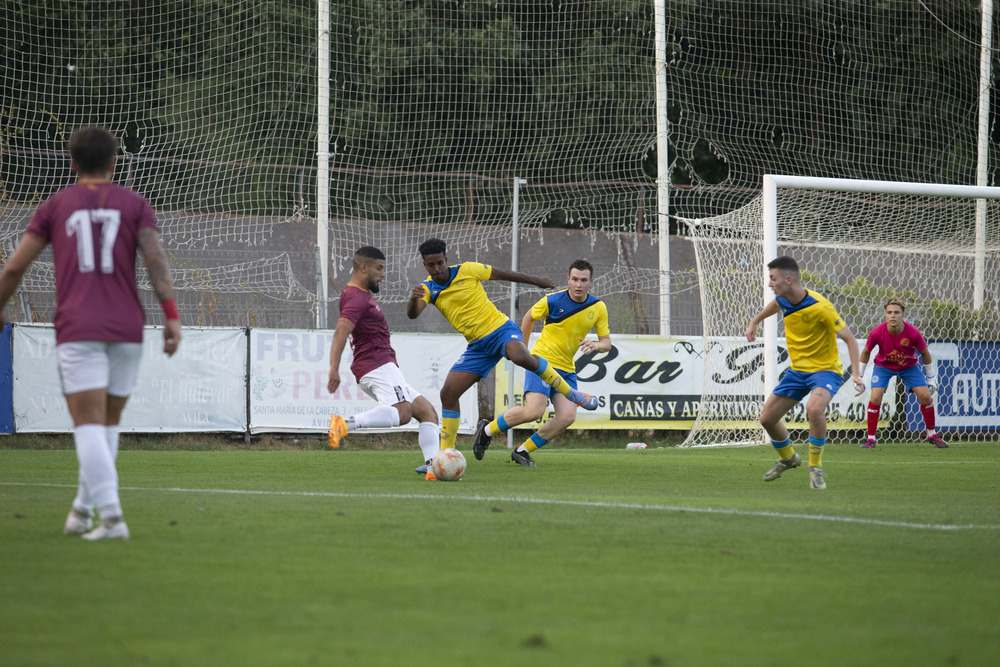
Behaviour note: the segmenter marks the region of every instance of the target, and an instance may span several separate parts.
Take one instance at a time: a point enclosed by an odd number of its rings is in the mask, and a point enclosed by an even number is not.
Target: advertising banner
[[[345,417],[369,410],[377,405],[358,385],[349,367],[353,357],[349,344],[344,351],[340,366],[342,384],[333,395],[328,393],[329,353],[333,330],[252,329],[250,335],[250,366],[249,395],[251,432],[327,432],[330,415],[337,414]],[[465,338],[456,334],[401,333],[392,335],[391,341],[402,373],[409,384],[432,403],[440,416],[441,407],[439,393],[448,371],[465,349]],[[462,397],[460,433],[473,433],[478,417],[477,392],[474,386]],[[417,424],[414,419],[405,429],[416,430]],[[366,432],[381,432],[389,429],[371,429]]]
[[[973,430],[1000,426],[1000,344],[993,342],[928,342],[928,346],[937,369],[937,382],[938,390],[934,397],[937,430]],[[922,430],[924,425],[915,396],[911,394],[907,397],[906,406],[907,428],[912,431]]]
[[[11,344],[12,328],[9,323],[4,325],[0,338],[0,433],[14,433],[13,406],[12,400],[13,394],[13,375],[11,353]]]
[[[244,329],[184,327],[178,353],[168,358],[162,351],[162,327],[145,327],[142,359],[136,386],[122,416],[122,431],[127,432],[191,432],[246,431],[246,334]],[[51,325],[15,325],[13,332],[13,409],[16,431],[21,432],[70,432],[72,424],[62,393],[55,356],[55,331]]]
[[[583,355],[576,359],[576,368],[580,389],[599,397],[599,407],[594,413],[579,409],[573,428],[652,429],[690,429],[700,409],[709,409],[718,419],[727,421],[726,427],[740,426],[756,427],[763,404],[763,344],[735,337],[714,342],[713,354],[722,355],[723,367],[705,374],[702,337],[687,336],[675,337],[612,335],[613,346],[609,352]],[[855,398],[853,384],[846,382],[829,405],[828,416],[830,428],[852,428],[865,421],[868,394]],[[501,362],[497,368],[496,412],[500,414],[508,409],[508,362]],[[800,402],[785,418],[790,429],[807,429],[805,402]],[[524,370],[515,367],[515,404],[522,402]],[[783,339],[779,339],[779,374],[790,365]],[[894,404],[890,387],[884,406],[883,420],[890,418]],[[837,340],[843,366],[849,368],[849,358],[845,344]],[[703,392],[714,397],[711,405],[703,405]],[[543,421],[552,418],[551,406]]]

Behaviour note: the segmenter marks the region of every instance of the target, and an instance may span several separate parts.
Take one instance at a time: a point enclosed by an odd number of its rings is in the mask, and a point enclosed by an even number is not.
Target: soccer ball
[[[431,469],[435,477],[441,481],[456,481],[461,479],[466,469],[466,460],[463,454],[458,450],[454,448],[448,448],[440,451],[434,457],[431,465]]]

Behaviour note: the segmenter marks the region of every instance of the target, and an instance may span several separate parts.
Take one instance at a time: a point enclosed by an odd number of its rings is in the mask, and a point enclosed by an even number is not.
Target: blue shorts
[[[543,394],[551,398],[555,390],[533,372],[526,371],[525,375],[524,390],[525,395],[530,392]],[[555,369],[558,374],[563,378],[572,389],[578,389],[577,376],[575,372],[571,372]]]
[[[788,369],[772,393],[800,400],[817,387],[825,389],[830,393],[831,397],[835,395],[844,381],[842,374],[831,371],[804,372]]]
[[[888,385],[891,378],[897,375],[909,391],[916,387],[920,387],[927,386],[927,381],[919,365],[915,365],[903,370],[893,370],[878,365],[874,365],[872,374],[871,383],[871,388],[881,388],[885,389]]]
[[[524,341],[520,330],[509,318],[506,323],[488,335],[469,343],[466,349],[450,370],[455,371],[474,373],[483,378],[487,376],[500,360],[504,358],[506,345],[512,340]]]

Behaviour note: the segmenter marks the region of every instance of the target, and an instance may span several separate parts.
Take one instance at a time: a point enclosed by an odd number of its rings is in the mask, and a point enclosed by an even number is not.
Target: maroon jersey
[[[875,365],[897,371],[904,370],[917,364],[917,353],[922,351],[927,347],[927,343],[915,326],[908,322],[904,322],[902,331],[898,334],[894,334],[889,331],[887,323],[883,322],[870,333],[866,343],[866,349],[870,352],[878,345],[879,351],[874,360]]]
[[[390,332],[384,315],[371,293],[349,284],[341,293],[339,302],[340,316],[354,324],[351,340],[351,345],[354,357],[351,366],[351,370],[357,380],[377,368],[387,363],[396,363],[395,353],[390,344]]]
[[[134,191],[110,182],[84,182],[60,190],[40,205],[33,216],[26,231],[51,242],[54,258],[57,306],[54,320],[57,344],[76,341],[142,342],[145,317],[139,298],[136,282],[136,265],[139,227],[156,227],[155,216],[149,202]]]

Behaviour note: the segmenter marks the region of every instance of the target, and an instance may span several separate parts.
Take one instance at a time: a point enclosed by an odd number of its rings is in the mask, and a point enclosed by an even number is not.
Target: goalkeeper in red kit
[[[939,448],[947,448],[948,444],[935,432],[935,412],[930,382],[935,375],[930,352],[922,335],[914,325],[904,321],[905,303],[900,298],[889,298],[884,307],[886,320],[872,331],[861,354],[862,374],[872,352],[877,348],[871,382],[871,395],[867,411],[867,437],[861,448],[874,448],[877,442],[875,438],[882,400],[890,379],[898,376],[908,390],[916,395],[925,424],[928,442]],[[917,360],[918,352],[923,363],[923,372]]]

